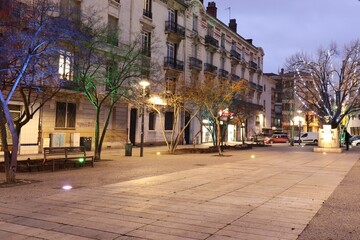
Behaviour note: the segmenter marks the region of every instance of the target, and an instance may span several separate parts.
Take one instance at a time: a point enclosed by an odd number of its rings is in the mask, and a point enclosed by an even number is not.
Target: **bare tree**
[[[141,38],[140,36],[131,42],[119,42],[120,30],[111,28],[97,24],[101,20],[96,20],[96,13],[90,13],[88,18],[82,20],[83,24],[82,31],[84,35],[78,46],[76,66],[75,66],[77,74],[75,80],[94,107],[96,112],[95,125],[95,137],[94,141],[95,147],[95,160],[101,160],[101,153],[102,147],[110,120],[115,106],[121,100],[128,101],[137,97],[134,93],[134,87],[138,86],[138,82],[142,75],[149,64],[144,65],[144,55],[142,49]],[[101,121],[101,114],[105,114],[105,120]]]
[[[0,117],[2,146],[4,150],[5,168],[6,179],[8,183],[16,181],[15,175],[17,166],[17,156],[19,140],[19,134],[22,126],[28,122],[36,112],[41,108],[45,101],[51,98],[57,92],[53,89],[58,87],[57,74],[55,74],[53,60],[58,56],[63,42],[69,41],[72,39],[74,31],[73,25],[68,19],[60,17],[59,11],[58,7],[48,0],[35,0],[29,5],[16,1],[9,1],[7,13],[2,15],[1,21],[3,24],[0,29],[3,33],[0,40],[0,62],[1,82],[3,86],[0,92],[0,102],[1,112]],[[13,120],[10,112],[9,103],[13,98],[17,98],[23,101],[24,105],[24,111],[20,118]],[[12,144],[12,150],[8,145],[8,134],[11,134]]]
[[[160,124],[163,136],[169,152],[171,154],[175,154],[177,147],[183,141],[186,128],[190,125],[191,121],[195,118],[199,110],[198,105],[194,104],[195,96],[196,93],[193,88],[188,87],[183,81],[167,81],[160,77],[154,76],[151,82],[153,91],[152,96],[147,104],[150,108],[158,114]],[[170,124],[165,124],[164,116],[168,114],[169,119],[171,119]],[[186,122],[184,117],[185,113],[189,116]],[[159,102],[153,99],[161,99],[160,104]]]
[[[195,94],[193,95],[197,97],[194,102],[200,107],[200,111],[198,115],[200,120],[207,119],[212,127],[208,129],[213,136],[213,140],[214,146],[217,146],[218,148],[219,155],[222,155],[221,148],[222,136],[221,125],[221,121],[226,123],[230,120],[229,109],[233,101],[245,93],[246,86],[245,86],[243,81],[232,82],[232,81],[225,79],[220,79],[212,76],[208,76],[205,80],[203,84],[199,85],[194,88]]]
[[[321,119],[323,123],[331,124],[332,128],[336,128],[346,116],[360,110],[360,98],[359,94],[360,86],[360,41],[357,40],[344,47],[340,52],[335,44],[331,44],[328,49],[319,49],[315,57],[305,53],[299,53],[294,55],[287,60],[287,70],[294,73],[294,91],[296,95],[305,108],[311,111]]]

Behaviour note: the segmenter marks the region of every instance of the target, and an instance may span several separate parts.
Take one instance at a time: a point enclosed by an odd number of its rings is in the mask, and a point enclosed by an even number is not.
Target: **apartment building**
[[[261,97],[263,92],[263,84],[262,75],[264,51],[261,47],[254,46],[251,39],[244,39],[237,31],[237,26],[236,19],[232,19],[226,25],[217,18],[217,8],[215,2],[209,2],[207,7],[199,4],[192,8],[188,21],[189,31],[189,37],[187,47],[187,53],[189,57],[189,64],[186,64],[186,78],[192,81],[198,81],[202,82],[207,76],[229,79],[233,81],[245,80],[248,85],[247,95],[236,103],[245,106],[249,113],[244,126],[239,126],[239,123],[234,124],[230,123],[225,137],[226,141],[239,141],[254,134],[261,133],[265,123],[264,116],[264,102]],[[207,129],[202,125],[202,135],[201,142],[212,141],[207,136]],[[245,127],[245,132],[240,129]],[[207,123],[201,122],[201,125]]]
[[[299,100],[294,92],[294,82],[295,78],[294,73],[290,72],[284,72],[283,68],[279,74],[269,73],[265,73],[266,78],[269,78],[273,80],[275,84],[275,88],[273,90],[273,101],[274,105],[271,107],[274,109],[273,130],[278,131],[287,132],[291,137],[299,132],[317,132],[321,126],[321,123],[318,118],[313,112],[308,110]],[[311,81],[311,78],[306,78],[305,81]]]
[[[103,24],[110,29],[120,28],[120,33],[116,43],[131,42],[141,36],[145,62],[157,62],[160,67],[159,75],[165,82],[165,91],[174,91],[177,82],[182,82],[190,84],[196,82],[202,83],[208,75],[233,81],[245,80],[248,84],[248,93],[239,103],[248,106],[249,114],[245,127],[246,131],[240,131],[241,127],[236,124],[229,124],[226,141],[238,141],[243,138],[262,132],[263,128],[270,128],[269,121],[265,118],[264,108],[272,100],[265,100],[263,94],[273,87],[264,87],[262,70],[264,53],[263,48],[254,46],[251,39],[245,39],[237,31],[236,19],[232,19],[226,25],[217,18],[216,2],[210,2],[206,8],[201,0],[188,1],[184,0],[94,0],[85,1],[73,0],[57,0],[61,7],[63,15],[67,13],[67,9],[71,9],[72,17],[81,20],[81,15],[87,13],[90,9],[98,14]],[[87,144],[90,149],[94,136],[94,122],[95,110],[84,94],[76,91],[71,87],[74,76],[73,61],[75,53],[65,47],[58,57],[58,73],[61,80],[66,82],[60,93],[46,104],[23,129],[20,140],[20,153],[36,153],[46,146],[55,146]],[[129,140],[134,144],[139,144],[141,131],[141,112],[138,106],[123,102],[115,106],[103,145],[104,148],[116,148],[121,147]],[[145,110],[144,115],[144,144],[159,144],[164,142],[159,119],[153,112]],[[206,142],[206,130],[203,126],[203,121],[193,120],[184,133],[184,143],[201,142]],[[171,109],[167,109],[162,113],[166,124],[170,126],[171,118]],[[14,112],[20,113],[22,109],[21,102],[14,101]],[[188,121],[189,116],[184,112],[179,120],[184,123]],[[151,76],[144,74],[144,78],[150,81]],[[196,139],[195,136],[198,131],[203,131]],[[100,118],[105,118],[104,112]]]

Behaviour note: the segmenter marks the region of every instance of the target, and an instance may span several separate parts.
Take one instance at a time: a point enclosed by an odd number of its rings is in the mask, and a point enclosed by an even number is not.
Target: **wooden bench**
[[[94,167],[94,157],[92,156],[86,156],[86,154],[85,147],[81,146],[79,147],[47,147],[43,148],[43,152],[44,156],[43,164],[45,164],[49,161],[52,161],[52,171],[54,171],[56,162],[60,162],[60,161],[65,165],[67,161],[77,162],[80,164],[85,164],[87,160],[88,161],[91,161],[91,166]]]

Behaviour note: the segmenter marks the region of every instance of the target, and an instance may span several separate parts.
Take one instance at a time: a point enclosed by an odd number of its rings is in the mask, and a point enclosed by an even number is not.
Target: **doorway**
[[[137,110],[136,108],[132,108],[130,112],[130,125],[129,138],[131,143],[132,143],[134,147],[136,143],[135,141],[136,139],[136,134],[137,118]]]

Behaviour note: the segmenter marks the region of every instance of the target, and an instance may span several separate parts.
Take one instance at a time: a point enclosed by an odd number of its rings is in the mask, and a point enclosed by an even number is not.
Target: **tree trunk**
[[[217,145],[219,156],[222,156],[223,155],[221,149],[221,144],[220,144],[222,140],[221,139],[221,135],[220,122],[218,121],[216,122],[217,130]]]
[[[110,118],[112,114],[115,104],[115,102],[111,104],[110,108],[105,121],[104,126],[102,130],[98,145],[98,160],[101,160],[101,154],[103,142],[106,134],[107,128],[109,124]]]
[[[11,116],[10,111],[7,104],[4,105],[4,101],[1,102],[1,107],[2,113],[0,117],[1,133],[1,137],[4,150],[5,171],[6,177],[6,181],[9,183],[14,183],[16,180],[17,161],[18,143],[18,136]],[[8,126],[11,134],[12,140],[12,149],[10,152],[7,140],[6,124]],[[3,100],[2,96],[1,94],[1,99]]]
[[[96,108],[96,114],[95,131],[95,137],[94,142],[95,146],[94,159],[95,161],[99,161],[100,159],[100,155],[101,153],[99,151],[99,140],[100,122],[100,108]]]

